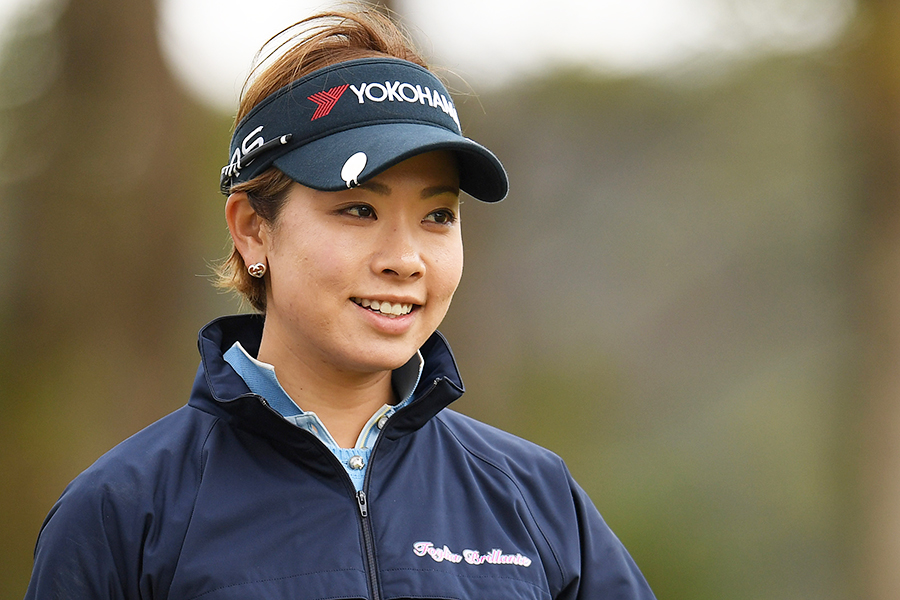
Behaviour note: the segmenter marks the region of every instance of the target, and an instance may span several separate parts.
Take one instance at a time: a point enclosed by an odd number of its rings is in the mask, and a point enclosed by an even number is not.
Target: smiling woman
[[[505,170],[492,152],[463,136],[450,95],[387,17],[363,10],[316,16],[295,26],[289,49],[261,73],[245,93],[220,186],[228,197],[224,212],[235,248],[221,272],[221,283],[244,294],[260,314],[218,318],[200,332],[201,365],[188,404],[114,448],[73,481],[53,508],[40,533],[28,598],[202,598],[209,600],[255,597],[294,599],[395,598],[647,599],[654,597],[639,571],[557,455],[449,410],[464,388],[447,341],[436,330],[448,309],[463,270],[459,191],[487,202],[503,200],[508,188]]]

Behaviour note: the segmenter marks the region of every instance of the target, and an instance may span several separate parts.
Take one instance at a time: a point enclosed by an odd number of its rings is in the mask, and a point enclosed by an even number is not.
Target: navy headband
[[[273,165],[295,181],[317,190],[336,191],[353,187],[407,158],[433,150],[450,150],[455,153],[459,167],[461,189],[479,200],[495,202],[503,199],[508,192],[508,180],[502,164],[489,150],[462,135],[456,109],[445,87],[431,72],[413,63],[393,58],[366,58],[339,63],[316,71],[276,91],[256,105],[238,125],[232,138],[229,164],[222,169],[220,187],[226,195],[233,186],[252,179]]]

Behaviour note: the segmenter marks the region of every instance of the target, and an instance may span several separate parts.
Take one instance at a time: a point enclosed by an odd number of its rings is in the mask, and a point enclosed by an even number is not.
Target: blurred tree
[[[862,359],[863,401],[854,408],[860,411],[861,466],[860,509],[863,516],[853,521],[863,530],[863,547],[860,555],[864,597],[874,600],[893,600],[900,597],[900,432],[900,4],[893,0],[861,0],[857,43],[854,49],[848,81],[856,104],[860,140],[858,160],[860,167],[860,213],[862,218],[860,235],[859,306],[860,321],[866,342]]]
[[[220,148],[226,145],[228,122],[199,108],[177,87],[162,61],[156,39],[155,7],[152,1],[71,0],[67,3],[44,2],[18,26],[18,35],[5,50],[0,85],[3,95],[0,135],[4,268],[0,273],[0,414],[0,461],[5,478],[0,493],[0,528],[5,534],[0,556],[0,598],[21,597],[31,569],[31,549],[41,521],[65,483],[118,441],[183,402],[196,361],[193,336],[204,317],[197,299],[211,296],[195,275],[209,271],[203,263],[185,258],[221,253],[223,231],[211,152],[203,136]],[[197,246],[216,236],[219,244],[212,252],[199,250]]]

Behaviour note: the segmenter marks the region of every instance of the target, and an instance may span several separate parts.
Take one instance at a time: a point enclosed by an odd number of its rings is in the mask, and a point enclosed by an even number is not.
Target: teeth
[[[385,302],[374,300],[359,298],[352,298],[353,301],[361,306],[388,316],[396,317],[410,313],[414,305],[410,304]]]

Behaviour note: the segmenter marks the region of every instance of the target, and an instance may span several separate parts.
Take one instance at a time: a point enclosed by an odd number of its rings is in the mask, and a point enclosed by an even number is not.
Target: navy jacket
[[[422,347],[426,365],[412,403],[391,417],[373,450],[363,491],[357,493],[339,462],[319,440],[285,421],[245,384],[221,356],[238,339],[251,354],[257,352],[263,320],[255,315],[221,318],[202,329],[199,342],[202,360],[188,405],[132,436],[98,460],[69,485],[44,522],[36,548],[34,571],[26,598],[221,600],[259,598],[288,600],[361,598],[370,599],[645,599],[654,598],[637,567],[557,456],[537,446],[445,408],[464,391],[452,354],[443,337],[436,333]]]

